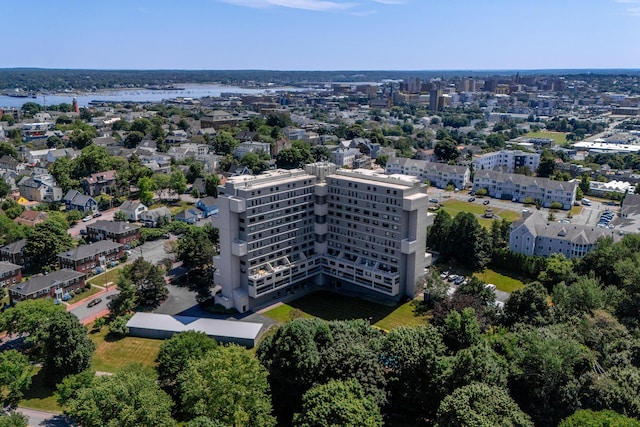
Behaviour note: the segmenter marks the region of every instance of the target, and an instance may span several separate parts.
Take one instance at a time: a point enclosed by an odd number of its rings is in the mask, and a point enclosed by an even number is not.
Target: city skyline
[[[4,4],[5,34],[19,34],[15,42],[6,44],[0,68],[26,67],[84,69],[179,69],[346,70],[460,70],[627,69],[640,68],[640,0],[596,0],[586,5],[575,0],[556,2],[550,0],[524,1],[493,0],[487,3],[468,0],[437,2],[412,0],[200,0],[177,3],[164,0],[93,2],[70,1],[60,2],[33,1]]]

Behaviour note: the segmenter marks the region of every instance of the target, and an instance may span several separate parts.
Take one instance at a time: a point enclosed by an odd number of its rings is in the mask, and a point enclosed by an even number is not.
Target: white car
[[[495,291],[496,289],[496,288],[495,284],[486,284],[485,286],[486,288],[492,290],[490,291]]]
[[[81,220],[84,222],[87,222],[91,220],[93,218],[92,215],[89,215],[85,217]]]

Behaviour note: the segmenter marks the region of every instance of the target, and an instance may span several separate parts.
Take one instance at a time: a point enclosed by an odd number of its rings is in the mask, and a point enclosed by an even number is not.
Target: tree
[[[21,413],[17,412],[12,412],[5,415],[0,415],[0,427],[28,427],[28,418]]]
[[[77,396],[69,400],[65,408],[65,413],[74,418],[75,421],[85,427],[140,427],[145,426],[172,427],[176,424],[171,417],[172,402],[168,395],[160,389],[152,373],[148,370],[139,365],[129,365],[111,376],[105,376],[95,377],[90,386],[84,387],[77,392]]]
[[[218,196],[218,185],[220,185],[220,180],[217,174],[210,174],[205,177],[205,190],[207,196],[211,196],[217,198]]]
[[[327,147],[323,145],[316,145],[311,148],[311,153],[313,157],[313,159],[317,162],[330,160],[331,156],[331,152],[328,147]]]
[[[295,144],[301,141],[295,141],[292,147],[281,150],[276,157],[276,163],[279,168],[288,169],[303,168],[305,164],[312,163],[314,160],[310,150],[306,144]]]
[[[187,188],[187,181],[185,176],[183,172],[178,168],[174,168],[172,172],[170,177],[171,183],[170,188],[178,194],[185,193]]]
[[[450,235],[448,239],[451,243],[449,251],[458,260],[475,270],[484,268],[490,260],[491,252],[490,239],[487,230],[479,224],[477,217],[471,213],[467,212],[460,212],[454,218],[450,230]]]
[[[138,303],[147,306],[157,306],[168,297],[168,291],[164,277],[159,267],[145,260],[139,256],[134,262],[126,267],[123,272],[124,277],[130,280],[136,291],[136,299]]]
[[[124,141],[124,146],[131,149],[136,148],[144,138],[144,134],[138,131],[132,131],[127,134],[127,135]]]
[[[275,419],[271,414],[267,373],[254,356],[245,349],[235,345],[218,346],[206,353],[203,357],[189,360],[186,367],[178,376],[177,380],[182,410],[190,417],[204,416],[221,421],[224,425],[245,426],[262,426],[267,427],[276,425]]]
[[[31,376],[33,372],[33,367],[26,356],[15,350],[7,350],[0,353],[0,400],[4,406],[11,405],[16,405],[22,397],[23,391],[27,389],[31,382]]]
[[[480,338],[480,327],[473,308],[466,308],[459,312],[454,310],[447,316],[441,329],[444,342],[451,352],[455,353],[462,349],[467,348],[479,342]]]
[[[606,427],[610,426],[621,427],[638,427],[640,424],[640,420],[634,418],[630,418],[626,416],[610,410],[594,411],[587,409],[582,409],[577,411],[572,415],[561,421],[558,427]]]
[[[197,417],[185,424],[185,427],[227,427],[217,420],[213,420],[207,417],[201,416],[203,417]]]
[[[157,364],[158,379],[160,386],[172,397],[177,398],[177,392],[176,388],[178,376],[187,366],[189,360],[202,358],[208,352],[216,347],[216,342],[204,333],[193,331],[186,331],[174,335],[169,339],[163,342],[159,350],[157,358]]]
[[[573,264],[571,260],[566,258],[564,254],[560,253],[553,253],[547,259],[546,268],[539,274],[538,279],[547,289],[552,289],[557,284],[562,282],[568,284],[572,283],[574,279]]]
[[[187,230],[186,235],[178,241],[178,245],[176,249],[177,259],[181,261],[186,268],[200,270],[205,270],[211,266],[215,252],[214,243],[210,238],[205,228],[200,228],[192,227]]]
[[[378,154],[376,157],[375,163],[380,166],[384,168],[385,168],[389,159],[389,155],[385,154]]]
[[[258,154],[252,153],[248,153],[244,155],[240,161],[245,166],[250,169],[253,174],[256,175],[268,170],[269,166],[267,162],[261,158]]]
[[[24,249],[24,256],[31,259],[34,264],[40,267],[57,265],[57,254],[65,251],[73,247],[73,241],[66,228],[56,221],[49,219],[44,222],[37,224],[28,231],[26,243]]]
[[[589,175],[585,174],[581,176],[581,179],[579,185],[579,187],[584,195],[588,194],[590,190],[590,180]]]
[[[213,142],[213,146],[216,154],[221,155],[232,154],[239,144],[239,142],[235,139],[231,133],[225,130],[220,130],[214,138]]]
[[[186,176],[187,182],[192,183],[198,178],[205,178],[204,167],[202,164],[203,163],[195,162],[189,165],[189,170]]]
[[[303,395],[302,412],[295,415],[293,425],[297,427],[329,427],[334,426],[357,427],[380,427],[384,424],[379,408],[373,400],[365,394],[361,386],[356,380],[332,380],[325,384],[313,387]]]
[[[3,311],[0,315],[0,330],[5,331],[9,334],[22,334],[27,335],[27,341],[34,344],[41,344],[46,336],[49,322],[55,313],[65,310],[61,305],[55,305],[51,299],[37,299],[23,301],[11,308]]]
[[[431,325],[425,326],[404,326],[393,329],[384,337],[381,349],[381,358],[384,362],[388,384],[389,402],[391,411],[429,418],[434,416],[437,409],[437,403],[443,398],[441,385],[442,376],[440,360],[445,354],[446,349],[439,331]]]
[[[453,247],[450,241],[451,235],[451,229],[453,221],[447,210],[440,209],[437,213],[434,219],[434,224],[428,230],[428,236],[427,241],[428,247],[440,253],[445,256],[449,256],[453,252]]]
[[[437,142],[434,148],[435,153],[438,158],[447,162],[455,160],[459,157],[460,153],[457,148],[457,142],[451,138],[446,138]]]
[[[4,180],[0,180],[0,198],[5,198],[11,189],[8,183],[3,179]]]
[[[509,325],[520,323],[534,325],[541,325],[545,324],[549,321],[550,311],[549,305],[547,299],[547,292],[543,285],[538,282],[534,282],[521,289],[514,291],[504,305],[504,322]]]
[[[500,427],[533,427],[533,422],[516,404],[504,388],[475,383],[458,389],[442,401],[438,410],[437,419],[437,426],[442,427],[493,426]]]
[[[66,376],[80,373],[90,366],[95,345],[89,338],[86,329],[74,314],[64,311],[57,311],[51,317],[44,342],[44,350],[43,371],[47,380],[51,385],[56,384]]]
[[[556,164],[555,157],[549,150],[545,149],[542,154],[539,165],[536,171],[537,176],[541,177],[545,177],[547,178],[554,175],[556,168]]]
[[[491,386],[506,387],[509,373],[509,366],[505,358],[492,349],[486,342],[481,342],[468,348],[458,351],[453,357],[443,383],[447,385],[450,394],[457,388],[470,385],[474,383],[482,383]]]
[[[138,188],[140,192],[140,200],[144,205],[150,206],[153,202],[153,200],[155,187],[154,183],[151,178],[147,177],[141,177],[137,183]]]

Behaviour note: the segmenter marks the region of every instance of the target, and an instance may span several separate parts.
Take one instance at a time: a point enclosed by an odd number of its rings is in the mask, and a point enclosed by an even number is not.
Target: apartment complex
[[[509,247],[512,252],[546,257],[556,253],[562,253],[568,258],[581,257],[595,247],[599,238],[611,237],[615,242],[622,238],[622,234],[611,229],[585,225],[569,224],[549,221],[541,214],[536,212],[513,224],[510,234]]]
[[[576,181],[559,181],[538,177],[530,177],[518,174],[503,173],[499,172],[485,170],[487,171],[477,171],[474,177],[473,191],[483,188],[487,189],[489,196],[500,199],[513,200],[522,203],[527,199],[540,200],[543,207],[550,207],[553,202],[557,202],[562,204],[562,209],[569,210],[575,202],[578,185]]]
[[[408,176],[379,174],[368,170],[341,170],[331,163],[315,163],[302,169],[269,171],[260,175],[231,177],[219,189],[219,214],[214,216],[213,223],[220,231],[220,254],[213,260],[216,267],[214,282],[222,288],[215,301],[243,312],[308,284],[323,285],[392,300],[415,295],[415,284],[422,276],[429,260],[425,252],[428,220],[426,186],[416,179]]]
[[[390,175],[397,174],[409,175],[417,178],[423,182],[428,181],[430,185],[439,188],[445,188],[451,184],[460,189],[466,188],[470,183],[470,171],[468,167],[434,162],[396,157],[388,158],[386,166],[386,173]]]
[[[540,154],[525,152],[518,150],[499,150],[501,151],[487,153],[473,158],[473,162],[474,170],[478,171],[483,170],[492,170],[499,169],[503,172],[512,173],[519,168],[528,168],[532,173],[536,171],[540,163]]]

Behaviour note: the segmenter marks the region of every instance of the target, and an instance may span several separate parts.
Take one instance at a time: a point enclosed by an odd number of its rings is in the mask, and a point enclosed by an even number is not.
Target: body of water
[[[189,98],[218,97],[223,93],[256,94],[272,93],[280,90],[295,91],[300,91],[300,88],[284,88],[256,89],[233,86],[211,85],[186,85],[175,85],[181,90],[159,90],[139,89],[109,90],[86,93],[87,92],[70,93],[40,94],[35,97],[12,97],[4,95],[0,96],[0,107],[13,107],[20,108],[25,102],[35,102],[41,105],[55,105],[63,103],[71,104],[74,96],[81,107],[88,106],[90,101],[127,102],[160,102],[166,99],[179,98]]]

